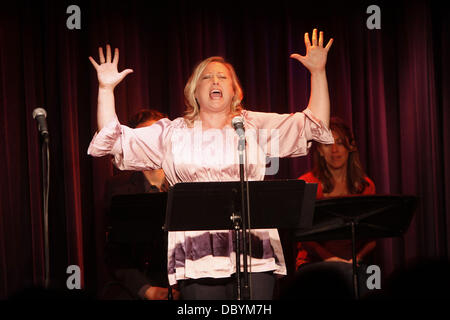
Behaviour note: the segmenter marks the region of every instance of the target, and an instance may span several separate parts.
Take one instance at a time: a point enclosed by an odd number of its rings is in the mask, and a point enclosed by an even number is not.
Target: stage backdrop
[[[135,70],[115,90],[117,114],[121,122],[126,123],[128,117],[141,108],[153,108],[167,113],[171,119],[183,114],[183,87],[197,62],[212,55],[223,55],[234,65],[244,88],[244,105],[250,110],[289,113],[305,109],[309,95],[309,73],[299,62],[288,57],[293,52],[305,54],[303,35],[315,28],[325,31],[325,42],[332,36],[335,40],[328,57],[327,72],[330,90],[332,114],[344,118],[354,129],[364,167],[380,194],[412,194],[420,197],[420,205],[405,237],[378,241],[377,251],[383,273],[388,274],[416,259],[449,258],[450,217],[450,116],[449,13],[427,1],[371,1],[323,2],[275,1],[268,4],[231,2],[213,6],[208,3],[192,5],[186,1],[155,5],[153,1],[19,1],[3,5],[0,15],[0,156],[3,171],[0,186],[0,297],[5,297],[31,286],[41,285],[44,274],[41,169],[39,138],[32,112],[37,106],[47,109],[51,151],[50,228],[51,276],[53,286],[65,288],[68,265],[81,266],[83,288],[94,295],[106,279],[102,253],[105,240],[103,202],[105,180],[115,172],[109,158],[94,159],[86,155],[89,142],[96,130],[97,81],[95,72],[88,59],[89,54],[98,59],[98,46],[107,44],[120,49],[119,69],[130,68]],[[310,157],[299,159],[282,159],[278,176],[270,178],[295,178],[310,169]],[[381,10],[381,29],[369,29],[367,7],[376,3]],[[80,10],[80,29],[71,29],[75,11],[67,10],[70,5],[77,5]],[[291,247],[286,252],[291,276],[293,259]]]

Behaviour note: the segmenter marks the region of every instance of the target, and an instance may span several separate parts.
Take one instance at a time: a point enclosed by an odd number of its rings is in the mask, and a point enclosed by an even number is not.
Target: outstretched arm
[[[106,60],[103,52],[103,48],[99,47],[99,65],[91,56],[89,59],[96,70],[99,83],[97,117],[98,130],[101,130],[102,128],[116,117],[115,109],[114,90],[115,86],[123,80],[127,74],[134,72],[130,69],[126,69],[119,73],[117,68],[119,57],[119,49],[115,49],[114,57],[112,57],[110,45],[106,45]]]
[[[314,29],[312,35],[312,46],[310,42],[308,33],[305,33],[305,37],[306,55],[304,56],[297,54],[292,54],[290,57],[299,61],[311,72],[311,92],[308,107],[316,117],[320,119],[327,127],[329,126],[330,108],[330,103],[327,80],[325,68],[328,52],[333,42],[331,38],[325,48],[323,45],[323,32],[319,32],[319,39],[317,39],[317,29]]]

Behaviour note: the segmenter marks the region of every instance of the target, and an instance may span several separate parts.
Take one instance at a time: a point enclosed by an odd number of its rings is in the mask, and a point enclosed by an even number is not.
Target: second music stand
[[[374,195],[370,196],[357,196],[323,199],[316,202],[313,227],[297,231],[296,236],[296,241],[315,241],[352,239],[353,284],[355,297],[359,299],[356,253],[356,238],[361,239],[371,239],[401,236],[407,229],[411,221],[414,212],[417,206],[418,199],[416,196],[398,195]]]

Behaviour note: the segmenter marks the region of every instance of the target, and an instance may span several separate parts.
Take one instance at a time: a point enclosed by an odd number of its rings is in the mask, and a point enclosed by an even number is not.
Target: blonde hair
[[[231,114],[239,114],[243,108],[241,104],[243,97],[243,91],[238,78],[233,67],[230,63],[226,62],[224,58],[219,56],[213,56],[201,61],[196,67],[188,80],[184,89],[184,97],[186,109],[184,117],[188,124],[192,124],[197,118],[200,111],[200,107],[195,97],[195,91],[201,75],[204,70],[209,63],[214,62],[222,63],[229,71],[232,79],[232,85],[235,93],[231,105]]]

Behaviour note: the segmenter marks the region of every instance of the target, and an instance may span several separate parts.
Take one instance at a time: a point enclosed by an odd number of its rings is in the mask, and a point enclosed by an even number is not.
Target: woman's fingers
[[[329,40],[325,48],[323,47],[324,43],[324,32],[320,31],[319,33],[316,27],[312,32],[312,42],[309,41],[309,34],[307,33],[304,34],[306,49],[306,54],[303,56],[299,54],[291,54],[290,57],[295,59],[299,61],[311,72],[320,71],[325,67],[327,56],[328,51],[333,43],[333,39]]]
[[[321,30],[319,33],[319,38],[318,45],[321,47],[323,47],[323,33]]]
[[[313,29],[312,38],[312,44],[313,46],[317,46],[318,42],[317,44],[317,29]]]
[[[309,38],[309,35],[306,31],[304,38],[306,48],[309,48],[311,45]]]
[[[102,47],[99,47],[99,58],[100,64],[107,63],[112,63],[116,65],[118,64],[119,56],[119,52],[118,48],[115,48],[114,52],[114,56],[112,56],[111,47],[108,43],[106,46],[106,60]]]
[[[127,69],[123,70],[123,71],[119,73],[120,79],[126,78],[125,77],[129,74],[135,72],[131,69]]]
[[[114,55],[112,63],[116,65],[117,66],[119,58],[119,52],[118,48],[115,48]]]
[[[112,59],[111,61],[111,48],[109,44],[107,44],[106,47],[106,61],[107,63],[111,63]]]
[[[130,73],[135,72],[131,69],[127,69],[123,70],[120,74],[125,74],[126,75]]]
[[[304,57],[305,56],[300,56],[302,55],[298,54],[294,53],[296,54],[291,54],[290,57],[297,60],[301,61]]]
[[[97,70],[97,69],[99,66],[94,59],[90,56],[89,55],[89,59],[92,64],[96,70]]]
[[[291,54],[290,57],[291,58],[295,59],[302,63],[303,64],[304,64],[306,57],[299,54]]]
[[[116,47],[113,54],[112,53],[111,47],[108,43],[106,46],[106,60],[105,57],[104,52],[102,47],[99,47],[99,63],[97,63],[93,57],[89,57],[89,59],[96,70],[99,83],[100,86],[104,88],[113,88],[119,83],[129,74],[134,71],[131,69],[126,69],[119,73],[117,69],[119,57],[119,51]]]
[[[324,35],[323,31],[320,31],[319,33],[319,37],[317,37],[317,29],[313,29],[312,36],[312,46],[316,46],[323,47],[324,39]],[[305,33],[305,44],[307,48],[311,46],[311,42],[310,42],[308,33]],[[331,38],[326,47],[327,51],[329,49],[333,41]]]
[[[327,44],[325,48],[327,51],[329,50],[333,42],[333,38],[331,38]]]
[[[100,64],[105,63],[105,57],[103,52],[103,48],[101,47],[99,47],[99,60]]]

